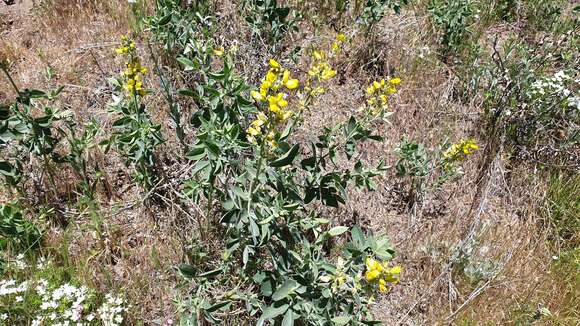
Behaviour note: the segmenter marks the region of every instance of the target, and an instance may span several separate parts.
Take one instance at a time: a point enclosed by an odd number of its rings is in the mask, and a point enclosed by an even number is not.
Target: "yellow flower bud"
[[[270,59],[269,62],[270,66],[275,69],[280,69],[281,67],[279,63],[275,60],[274,59]]]
[[[401,83],[401,79],[398,77],[392,79],[390,79],[389,82],[391,85],[397,85]]]

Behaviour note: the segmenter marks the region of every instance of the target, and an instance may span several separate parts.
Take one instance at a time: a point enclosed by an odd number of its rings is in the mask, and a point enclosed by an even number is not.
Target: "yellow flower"
[[[294,89],[298,87],[299,85],[299,80],[297,79],[292,79],[285,83],[285,86],[289,89]]]
[[[317,60],[323,60],[325,56],[325,53],[322,51],[314,51],[313,53],[313,57]]]
[[[269,62],[270,66],[275,69],[280,69],[281,67],[279,63],[274,59],[270,59]]]
[[[400,266],[396,266],[389,269],[386,269],[383,278],[385,282],[389,282],[393,284],[399,283],[399,279],[401,271],[401,267]]]
[[[375,280],[378,276],[379,278],[380,272],[377,270],[369,270],[365,273],[365,277],[368,282]]]
[[[251,95],[256,101],[261,102],[265,100],[265,96],[260,92],[256,91],[250,91]]]
[[[269,70],[266,75],[266,76],[265,80],[271,84],[272,84],[276,81],[277,77],[277,75],[273,70]]]
[[[260,129],[254,128],[255,127],[250,127],[247,129],[247,133],[252,136],[256,136],[261,134],[261,133]]]
[[[323,72],[321,76],[323,80],[327,80],[335,76],[337,72],[328,66]]]
[[[289,119],[293,114],[291,111],[284,111],[282,110],[277,113],[276,118],[278,122],[283,122]]]
[[[475,142],[473,139],[469,139],[465,141],[462,147],[464,154],[469,155],[473,154],[474,151],[478,149],[479,149],[479,147]]]
[[[225,51],[223,47],[220,47],[213,49],[213,54],[219,57],[221,57],[224,53]]]
[[[276,113],[280,111],[280,110],[288,105],[288,102],[283,98],[285,94],[281,93],[276,94],[278,95],[268,97],[269,107],[270,111]]]
[[[380,95],[379,97],[381,101],[381,102],[383,105],[387,104],[388,100],[387,96],[385,95]]]
[[[346,40],[346,38],[345,34],[341,33],[340,33],[336,36],[336,40],[340,42],[342,42]]]
[[[387,283],[384,279],[380,279],[379,282],[379,291],[383,293],[384,293],[388,292],[389,288],[386,283]]]
[[[389,82],[391,85],[397,85],[401,83],[401,79],[398,77],[392,79],[390,79]]]
[[[374,85],[371,84],[367,89],[367,94],[372,95],[375,91],[376,90],[374,86]]]
[[[379,89],[381,88],[381,84],[377,81],[373,81],[372,85],[373,85],[375,89]]]
[[[299,82],[298,79],[290,79],[290,74],[288,70],[285,70],[283,74],[283,78],[282,81],[285,87],[289,89],[294,89],[298,87],[299,86]]]
[[[255,119],[257,120],[252,121],[251,126],[257,129],[259,129],[263,124],[264,126],[265,121],[259,119]]]
[[[278,148],[278,144],[276,140],[275,139],[275,134],[272,130],[271,132],[269,132],[266,138],[266,140],[271,148],[275,149]]]
[[[371,258],[367,258],[366,263],[367,268],[377,270],[380,272],[383,270],[383,266],[377,261]]]

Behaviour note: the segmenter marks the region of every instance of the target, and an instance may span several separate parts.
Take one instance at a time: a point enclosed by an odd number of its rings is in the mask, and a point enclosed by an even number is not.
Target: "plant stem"
[[[11,76],[6,69],[6,68],[4,65],[0,64],[0,69],[2,69],[2,70],[7,77],[12,86],[17,94],[17,96],[20,96],[20,92],[17,86]]]
[[[248,214],[250,211],[253,195],[254,190],[255,192],[255,187],[260,175],[263,162],[264,155],[263,154],[265,141],[262,141],[262,143],[260,149],[260,155],[257,166],[256,173],[255,177],[250,186],[250,190],[248,202],[247,210]]]

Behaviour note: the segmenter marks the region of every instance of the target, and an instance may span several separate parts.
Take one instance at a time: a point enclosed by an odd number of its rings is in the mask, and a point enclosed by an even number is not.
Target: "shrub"
[[[353,116],[333,127],[325,129],[309,147],[310,151],[300,151],[300,145],[291,143],[292,133],[303,111],[313,107],[317,97],[325,92],[325,86],[336,74],[328,60],[333,56],[323,51],[314,51],[307,79],[302,84],[275,60],[270,60],[268,70],[260,86],[251,92],[255,105],[246,100],[241,92],[247,87],[242,83],[228,91],[229,81],[235,80],[229,58],[225,58],[220,72],[210,74],[209,84],[199,87],[200,91],[182,90],[182,94],[199,97],[202,89],[209,97],[201,108],[196,136],[197,142],[188,154],[193,164],[192,177],[186,184],[186,197],[205,200],[208,207],[206,217],[219,216],[216,227],[224,239],[223,261],[214,263],[213,269],[200,272],[198,266],[183,264],[178,268],[183,275],[195,281],[195,294],[180,306],[185,313],[182,320],[194,323],[203,319],[212,323],[223,322],[220,311],[243,310],[240,319],[256,319],[259,325],[269,321],[286,324],[299,323],[322,325],[331,323],[359,325],[371,323],[368,306],[371,301],[368,296],[375,290],[384,292],[399,279],[400,267],[388,267],[394,253],[386,239],[367,234],[357,227],[334,226],[309,205],[315,201],[333,207],[346,202],[349,185],[374,189],[372,178],[385,169],[381,162],[376,168],[365,168],[361,162],[354,163],[354,169],[339,169],[337,163],[339,159],[353,160],[359,142],[381,139],[368,129],[374,119],[384,116],[386,107],[380,102],[383,94],[380,86],[371,93],[379,97],[379,103],[369,103],[360,120]],[[326,248],[339,238],[351,239],[344,247],[339,257],[333,258]],[[389,84],[394,92],[398,79]],[[214,293],[217,288],[225,289],[219,296]],[[385,105],[391,93],[385,93]],[[303,159],[297,160],[302,152]]]
[[[428,10],[434,24],[440,31],[441,35],[439,41],[442,48],[442,53],[445,57],[450,54],[459,54],[464,47],[466,41],[471,34],[470,26],[472,23],[472,19],[474,12],[472,1],[456,0],[433,0],[429,3]]]
[[[11,105],[0,105],[0,151],[4,152],[0,163],[0,173],[9,185],[15,186],[24,178],[25,166],[21,163],[29,161],[23,158],[30,154],[40,159],[54,186],[53,174],[54,170],[51,165],[55,150],[64,133],[58,123],[69,121],[70,112],[56,109],[50,106],[63,88],[59,88],[49,93],[35,89],[28,89],[20,90],[9,75],[7,62],[0,62],[0,68],[5,74],[13,87],[17,97]]]
[[[245,0],[242,7],[247,10],[246,20],[252,28],[253,34],[264,39],[266,44],[270,45],[271,52],[276,52],[282,44],[283,39],[289,32],[298,31],[297,23],[300,19],[300,14],[288,7],[279,5],[277,0]]]

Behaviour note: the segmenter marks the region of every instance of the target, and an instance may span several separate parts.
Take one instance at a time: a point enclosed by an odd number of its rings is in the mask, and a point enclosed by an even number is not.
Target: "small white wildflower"
[[[15,299],[16,302],[23,302],[24,300],[25,299],[21,296],[17,296]]]
[[[46,258],[41,256],[37,262],[36,268],[40,270],[42,270],[46,268],[47,262]]]

